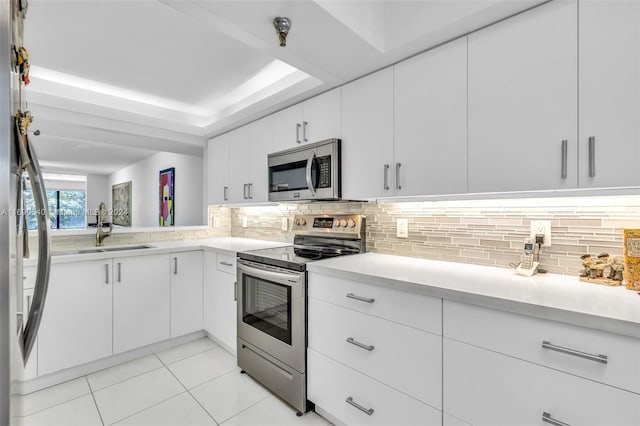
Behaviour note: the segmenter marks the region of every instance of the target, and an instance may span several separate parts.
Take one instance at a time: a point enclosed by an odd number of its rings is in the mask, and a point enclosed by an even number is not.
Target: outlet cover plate
[[[283,231],[287,231],[288,229],[288,218],[284,217],[283,219],[282,217],[281,230]]]
[[[546,220],[532,220],[530,226],[530,237],[534,242],[536,234],[544,234],[544,242],[541,246],[547,247],[551,246],[551,222]]]
[[[400,218],[398,219],[397,220],[397,237],[400,238],[408,238],[408,219],[404,218]]]
[[[247,216],[242,216],[242,226],[243,228],[247,228],[248,225]]]

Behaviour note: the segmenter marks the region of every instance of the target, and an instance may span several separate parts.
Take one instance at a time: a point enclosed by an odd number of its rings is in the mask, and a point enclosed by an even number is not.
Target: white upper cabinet
[[[344,198],[354,200],[381,197],[393,195],[393,177],[390,171],[393,161],[393,68],[390,67],[348,84],[342,87],[342,193]]]
[[[249,161],[251,153],[249,126],[247,125],[236,129],[228,133],[229,155],[228,165],[229,169],[229,179],[228,202],[232,204],[242,203],[248,200],[248,184],[250,180],[250,174]]]
[[[208,204],[210,205],[227,203],[229,196],[229,146],[228,144],[229,134],[224,134],[208,141],[208,148],[207,152],[208,160]]]
[[[274,114],[274,151],[279,151],[294,147],[305,143],[316,142],[331,138],[339,138],[341,134],[341,110],[340,87],[327,92]]]
[[[203,252],[199,250],[171,254],[171,276],[170,280],[171,286],[171,337],[175,337],[204,329],[203,327]]]
[[[579,4],[579,115],[579,187],[640,186],[640,3],[636,1],[586,1]]]
[[[266,202],[268,199],[268,154],[274,151],[274,116],[270,115],[249,125],[250,137],[250,156],[249,161],[250,177],[248,189],[248,198],[250,202]]]
[[[395,163],[391,166],[395,181],[395,195],[423,195],[463,193],[467,191],[467,39],[462,38],[403,62],[395,66]],[[495,47],[487,42],[489,51]]]
[[[554,1],[468,36],[468,192],[570,189],[577,187],[577,1]]]

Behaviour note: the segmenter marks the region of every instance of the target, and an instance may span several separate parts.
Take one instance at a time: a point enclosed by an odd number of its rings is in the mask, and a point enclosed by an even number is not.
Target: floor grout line
[[[102,424],[102,426],[105,426],[104,420],[101,413],[94,395],[93,390],[90,383],[88,379],[88,376],[84,376],[85,379],[89,388],[95,406],[101,422]]]
[[[96,393],[100,392],[111,387],[116,385],[121,384],[132,379],[137,378],[144,375],[163,368],[165,366],[163,365],[160,366],[152,369],[126,378],[126,379],[121,380],[95,390]],[[88,375],[87,377],[87,382],[88,380]],[[124,364],[120,364],[118,365],[122,365]],[[94,392],[93,389],[92,392]],[[118,366],[113,366],[116,367]]]
[[[21,416],[16,416],[22,418],[24,418],[23,419],[43,412],[44,411],[54,408],[67,403],[86,396],[91,394],[91,392],[89,392],[82,395],[77,396],[61,402],[57,403],[56,404],[34,412],[27,415]]]
[[[255,406],[260,403],[271,397],[274,397],[269,392],[265,397],[254,403],[237,413],[220,423],[220,425],[225,425],[223,424],[227,422]]]
[[[177,394],[165,399],[151,405],[124,417],[121,418],[116,421],[115,422],[104,426],[111,426],[116,425],[124,420],[143,412],[154,407],[166,402],[183,394],[187,392],[181,392]]]
[[[166,364],[158,357],[158,353],[154,353],[153,355],[157,355],[156,356],[163,364],[168,365],[176,363],[187,359],[213,349],[221,348],[219,345],[209,339],[205,337],[201,339],[206,339],[215,345],[213,346],[203,350],[196,353],[194,353],[183,358],[178,359]],[[177,346],[175,347],[167,350],[170,350],[176,348],[181,346]],[[193,342],[198,341],[197,339]],[[163,351],[161,352],[165,352],[167,351]]]

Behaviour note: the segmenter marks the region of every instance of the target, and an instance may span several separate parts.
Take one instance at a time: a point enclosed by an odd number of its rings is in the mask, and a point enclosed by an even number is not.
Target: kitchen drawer
[[[444,335],[449,338],[465,342],[600,382],[635,392],[640,394],[640,340],[632,338],[582,327],[445,300],[443,305],[444,313]],[[562,347],[595,355],[603,354],[607,356],[607,364],[597,361],[542,347],[543,341]]]
[[[313,350],[308,350],[308,399],[342,422],[348,425],[393,425],[397,426],[410,425],[440,426],[442,422],[442,416],[441,411],[420,402],[339,363]],[[374,410],[368,414],[346,402],[347,398],[351,398],[353,403],[359,404],[363,410]]]
[[[640,422],[640,395],[548,368],[463,343],[443,338],[444,375],[443,393],[444,411],[472,425],[519,426],[553,424],[588,426],[637,426]],[[550,417],[564,423],[542,422],[543,413],[548,413]]]
[[[216,256],[216,266],[217,270],[235,275],[237,274],[236,265],[236,256],[226,255],[218,253]]]
[[[438,408],[441,408],[442,352],[442,337],[437,335],[368,315],[310,298],[308,308],[309,328],[309,347],[342,363],[413,397]],[[370,348],[364,348],[348,342],[349,338]]]
[[[441,299],[381,286],[368,284],[313,272],[309,272],[309,281],[308,295],[313,298],[410,326],[437,334],[441,334],[442,326],[442,303]]]

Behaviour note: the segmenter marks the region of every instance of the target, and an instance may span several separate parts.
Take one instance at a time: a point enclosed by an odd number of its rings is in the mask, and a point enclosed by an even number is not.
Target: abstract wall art
[[[127,226],[132,226],[131,206],[132,204],[132,181],[112,185],[112,222],[114,225]]]
[[[175,173],[175,168],[169,168],[160,171],[159,180],[159,200],[160,204],[159,215],[159,224],[161,227],[174,226],[175,222],[175,205],[174,201]]]

